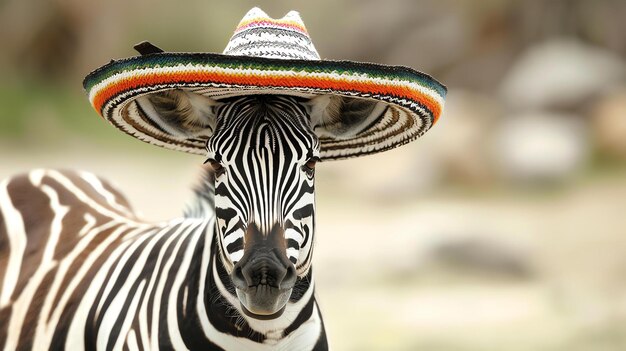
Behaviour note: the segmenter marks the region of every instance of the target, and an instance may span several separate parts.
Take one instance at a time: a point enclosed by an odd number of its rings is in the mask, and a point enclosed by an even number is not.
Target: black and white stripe
[[[248,224],[254,222],[263,233],[268,233],[277,222],[284,226],[287,243],[287,256],[297,266],[300,276],[304,275],[310,264],[310,256],[314,227],[314,196],[313,171],[306,168],[304,163],[319,156],[319,141],[308,125],[306,108],[293,97],[267,96],[237,98],[231,103],[218,107],[217,116],[227,116],[219,121],[214,135],[207,144],[209,158],[221,163],[225,168],[222,174],[218,174],[216,182],[216,208],[218,216],[217,230],[221,236],[223,247],[234,264],[243,256],[244,231]]]
[[[208,144],[209,157],[219,161],[224,169],[217,172],[214,188],[212,175],[208,170],[185,217],[157,224],[144,222],[136,217],[124,197],[107,183],[89,173],[47,170],[38,170],[6,180],[0,186],[0,348],[6,350],[119,350],[174,349],[187,350],[317,350],[328,349],[322,319],[315,300],[313,278],[310,266],[314,228],[313,172],[305,165],[319,153],[319,143],[309,127],[305,107],[295,98],[261,96],[223,101],[216,108],[216,129]],[[230,271],[245,251],[246,229],[252,222],[265,235],[277,224],[284,229],[284,252],[298,272],[282,315],[264,320],[243,312]]]

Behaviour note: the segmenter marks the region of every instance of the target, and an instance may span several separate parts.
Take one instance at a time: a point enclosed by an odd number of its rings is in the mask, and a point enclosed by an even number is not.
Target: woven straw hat
[[[117,128],[145,142],[171,149],[198,154],[205,154],[205,143],[213,131],[214,123],[200,108],[195,122],[187,123],[159,113],[154,97],[175,92],[178,99],[186,99],[189,106],[216,104],[220,99],[253,94],[278,94],[302,97],[310,111],[312,126],[321,143],[320,157],[324,160],[354,157],[383,151],[408,143],[425,133],[437,120],[442,112],[446,88],[430,76],[406,67],[347,61],[321,60],[297,12],[292,11],[281,19],[273,19],[256,7],[248,12],[239,24],[223,53],[168,53],[146,42],[134,47],[143,55],[119,60],[114,60],[90,73],[83,82],[91,103],[98,113]]]

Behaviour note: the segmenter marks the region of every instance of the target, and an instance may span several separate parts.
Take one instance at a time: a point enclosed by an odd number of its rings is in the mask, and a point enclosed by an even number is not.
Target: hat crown
[[[273,19],[260,9],[255,7],[245,15],[237,27],[223,53],[227,55],[234,55],[269,58],[311,60],[319,60],[320,58],[299,15],[295,10],[290,12],[280,19]]]

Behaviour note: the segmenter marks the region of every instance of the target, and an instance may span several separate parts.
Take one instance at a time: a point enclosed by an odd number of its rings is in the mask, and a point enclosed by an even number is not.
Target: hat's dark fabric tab
[[[165,51],[161,49],[151,43],[147,41],[143,41],[135,45],[133,48],[137,51],[142,55],[145,55],[164,52]]]

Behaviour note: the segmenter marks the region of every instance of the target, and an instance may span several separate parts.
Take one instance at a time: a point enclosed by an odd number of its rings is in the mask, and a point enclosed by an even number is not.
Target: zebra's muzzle
[[[236,263],[231,275],[232,281],[236,288],[237,295],[242,305],[244,312],[253,317],[259,316],[266,317],[280,313],[288,301],[297,278],[295,266],[286,256],[283,232],[278,228],[274,228],[270,234],[266,236],[261,235],[255,226],[251,224],[246,234],[246,245],[242,259]]]
[[[245,255],[235,266],[231,278],[236,288],[237,295],[246,313],[254,317],[255,315],[264,316],[274,315],[282,310],[288,301],[297,277],[295,268],[291,262],[274,250],[269,251],[259,248],[249,255]]]

